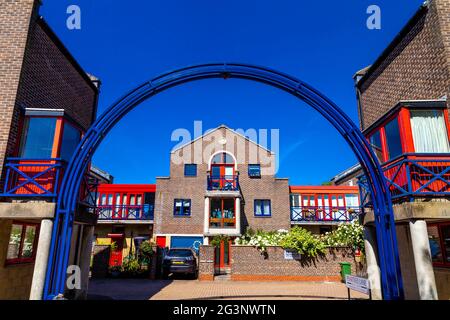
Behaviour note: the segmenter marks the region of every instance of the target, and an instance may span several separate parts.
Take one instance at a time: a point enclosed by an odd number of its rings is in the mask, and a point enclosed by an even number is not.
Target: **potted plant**
[[[110,266],[109,269],[109,273],[112,277],[116,278],[120,276],[122,270],[121,266]]]

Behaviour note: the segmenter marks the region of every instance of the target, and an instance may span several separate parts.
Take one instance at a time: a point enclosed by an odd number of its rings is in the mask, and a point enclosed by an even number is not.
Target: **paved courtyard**
[[[314,282],[249,282],[215,281],[179,280],[157,280],[135,279],[96,279],[90,281],[89,290],[89,299],[139,300],[172,300],[195,299],[199,300],[206,299],[248,299],[252,300],[265,299],[290,299],[301,300],[330,299],[347,300],[347,290],[344,284],[338,283]],[[366,295],[351,291],[351,297],[355,299],[369,299]]]

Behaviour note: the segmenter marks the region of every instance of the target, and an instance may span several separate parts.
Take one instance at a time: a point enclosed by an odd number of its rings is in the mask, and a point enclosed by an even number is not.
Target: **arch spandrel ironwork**
[[[368,143],[354,122],[333,102],[314,88],[290,75],[272,69],[240,63],[211,63],[187,67],[163,74],[137,87],[122,97],[102,114],[98,118],[88,130],[79,145],[67,167],[62,184],[58,200],[50,250],[44,292],[44,299],[50,299],[64,292],[74,214],[77,202],[78,194],[82,178],[93,154],[106,134],[130,111],[142,102],[161,92],[173,87],[189,82],[214,78],[237,78],[260,82],[278,88],[291,94],[305,102],[312,107],[331,123],[347,142],[354,153],[367,177],[374,210],[381,277],[383,295],[384,299],[403,299],[403,290],[391,198],[379,163]]]

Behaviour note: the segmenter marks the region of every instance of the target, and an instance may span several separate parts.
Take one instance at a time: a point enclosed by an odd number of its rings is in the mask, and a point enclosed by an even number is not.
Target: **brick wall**
[[[201,281],[210,281],[214,279],[214,249],[216,249],[212,246],[200,246],[199,251],[199,272],[198,279]]]
[[[29,298],[34,267],[34,263],[30,263],[14,265],[5,265],[12,222],[12,220],[0,220],[0,300],[12,299],[17,300],[25,300]]]
[[[0,175],[3,167],[4,158],[7,148],[13,113],[15,106],[17,90],[18,90],[23,59],[28,38],[28,31],[31,17],[33,13],[34,0],[0,0]]]
[[[157,178],[155,206],[155,234],[183,233],[194,234],[202,234],[204,221],[204,202],[207,185],[208,168],[210,157],[217,151],[225,150],[235,155],[238,164],[239,178],[244,204],[241,213],[243,227],[248,225],[254,229],[274,230],[281,229],[288,229],[290,225],[289,190],[288,179],[278,179],[274,178],[275,160],[275,155],[228,129],[222,127],[172,154],[170,160],[170,178]],[[272,208],[272,218],[254,218],[254,199],[270,199]],[[187,199],[191,199],[191,217],[173,217],[174,198]],[[248,163],[261,163],[262,173],[261,179],[253,179],[248,176]],[[184,177],[184,163],[197,163],[197,177]],[[226,138],[226,144],[219,143],[222,138]]]
[[[450,36],[449,0],[431,0],[429,7],[412,28],[390,52],[377,68],[362,82],[358,84],[361,94],[362,111],[361,128],[365,129],[372,124],[396,104],[399,100],[434,99],[439,99],[446,95],[450,97],[450,75],[449,71],[450,51]]]
[[[331,249],[323,256],[312,260],[306,259],[298,260],[286,260],[284,257],[284,250],[280,247],[267,247],[267,256],[263,255],[256,248],[249,246],[232,246],[231,251],[231,276],[232,280],[254,281],[262,280],[269,281],[271,280],[276,281],[288,280],[297,281],[341,281],[339,262],[348,262],[352,264],[352,273],[356,273],[356,263],[350,249],[346,248],[339,248]]]

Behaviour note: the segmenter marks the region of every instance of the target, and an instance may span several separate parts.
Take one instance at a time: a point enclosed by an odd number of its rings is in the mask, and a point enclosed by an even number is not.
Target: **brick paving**
[[[89,299],[139,300],[185,300],[195,299],[199,300],[206,299],[244,299],[248,300],[271,299],[307,300],[324,299],[336,299],[343,300],[347,299],[347,290],[344,284],[332,282],[264,282],[230,281],[208,281],[186,280],[157,280],[135,279],[95,279],[90,281],[89,290]],[[355,299],[369,299],[366,295],[353,291],[350,296]]]

